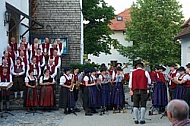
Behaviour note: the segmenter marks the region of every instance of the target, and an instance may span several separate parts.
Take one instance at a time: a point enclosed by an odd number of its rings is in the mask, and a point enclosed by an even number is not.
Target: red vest
[[[9,56],[7,59],[8,67],[12,66],[11,65],[11,61]],[[4,55],[2,58],[2,62],[4,58],[5,59]]]
[[[9,52],[9,57],[11,57],[14,62],[15,56],[15,55],[14,51],[10,51],[12,52]]]
[[[171,81],[171,83],[170,87],[172,88],[176,88],[177,84]],[[174,73],[170,73],[170,75],[173,79],[176,75],[177,73],[177,71]]]
[[[148,80],[148,79],[145,74],[145,70],[139,69],[138,69],[132,72],[132,89],[133,91],[137,89],[142,89],[147,90]]]
[[[42,50],[44,53],[46,47],[46,49],[47,53],[49,50],[49,48],[50,44],[48,43],[43,43],[42,46]]]
[[[56,48],[51,48],[50,49],[50,55],[53,56],[53,53],[54,49],[57,49],[58,50],[57,46]]]
[[[18,69],[17,70],[17,65],[14,65],[14,72],[16,73],[20,73],[22,71],[17,71]],[[24,66],[20,64],[19,68],[22,69],[23,67]]]
[[[37,68],[34,68],[33,64],[30,63],[29,66],[30,70],[37,69],[38,76],[39,74],[39,69],[38,64],[35,64],[35,67]]]
[[[58,44],[59,46],[60,52],[62,49],[62,43]]]
[[[73,74],[74,78],[74,84],[75,82],[75,85],[78,80],[78,75]]]
[[[26,52],[27,54],[26,50],[23,50],[25,58],[26,56],[27,58]],[[18,53],[19,51],[19,55],[20,57],[20,52],[21,50],[19,48]]]
[[[159,72],[156,72],[155,75],[155,81],[158,82],[164,82],[165,84],[166,81],[164,76],[163,73]]]
[[[55,71],[55,67],[57,66],[53,65],[51,68],[51,71],[50,69],[50,65],[47,65],[47,68],[50,72],[52,75]]]
[[[26,57],[22,58],[20,57],[22,61],[22,63],[23,61],[26,67],[27,65],[27,58]]]
[[[53,59],[54,57],[54,62],[57,67],[59,60],[59,56],[53,57],[55,56],[50,56],[50,59]]]
[[[70,86],[71,84],[71,80],[70,80],[65,76],[67,75],[63,75],[66,79],[65,85]]]
[[[36,57],[35,55],[36,59],[37,63],[38,63],[42,64],[43,60],[43,55],[39,55],[41,56],[36,55]]]
[[[10,42],[9,44],[11,47],[13,51],[17,51],[17,43],[12,43]]]
[[[1,82],[6,82],[10,82],[10,74],[7,73],[5,76],[2,74],[1,75]],[[6,81],[5,80],[6,78]]]

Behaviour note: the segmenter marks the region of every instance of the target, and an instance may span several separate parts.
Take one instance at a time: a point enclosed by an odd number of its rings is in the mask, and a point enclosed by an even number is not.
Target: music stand
[[[13,84],[9,82],[0,82],[1,96],[1,118],[5,117],[2,115],[6,113],[12,115],[13,116],[15,115],[11,113],[7,111],[5,110],[7,109],[3,110],[4,106],[3,108],[3,93],[5,89],[6,91],[6,89],[11,87]],[[5,102],[7,102],[7,100],[5,97]]]

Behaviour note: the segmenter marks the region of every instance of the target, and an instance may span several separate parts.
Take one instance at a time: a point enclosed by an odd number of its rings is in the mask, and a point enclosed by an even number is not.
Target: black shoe
[[[140,121],[140,124],[145,124],[145,121]]]
[[[136,124],[139,124],[138,120],[137,120],[133,122]]]
[[[94,114],[90,113],[85,113],[85,116],[92,116]]]
[[[11,111],[11,109],[9,108],[7,108],[6,111]]]
[[[65,116],[66,115],[69,114],[68,111],[64,111]]]

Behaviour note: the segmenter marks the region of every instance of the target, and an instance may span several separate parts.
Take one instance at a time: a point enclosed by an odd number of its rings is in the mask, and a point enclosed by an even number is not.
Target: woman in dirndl
[[[184,99],[184,95],[186,87],[185,88],[185,83],[179,83],[182,79],[183,81],[184,76],[185,78],[186,72],[184,71],[186,71],[184,67],[181,66],[178,70],[177,68],[178,73],[176,77],[174,77],[174,79],[177,85],[175,95],[175,97],[173,98],[178,99]]]
[[[103,115],[105,111],[108,111],[108,106],[110,106],[110,100],[111,102],[110,96],[111,98],[110,93],[110,86],[111,78],[107,72],[107,68],[105,67],[103,68],[102,68],[100,72],[101,72],[101,75],[99,75],[99,80],[101,80],[102,89],[101,93],[102,95],[101,100],[102,98],[101,103],[102,109]]]
[[[114,81],[116,81],[113,85],[113,87],[111,95],[111,102],[113,105],[113,113],[117,113],[118,110],[119,114],[122,109],[124,114],[126,111],[124,108],[124,102],[125,98],[124,94],[123,85],[122,81],[124,77],[123,71],[121,67],[117,67],[116,69],[117,73],[116,71],[116,77],[115,75],[116,80]]]
[[[38,102],[37,87],[36,89],[37,85],[37,80],[34,76],[34,72],[33,70],[29,70],[28,72],[28,76],[25,77],[25,83],[26,87],[25,92],[26,97],[25,95],[25,101],[24,106],[28,107],[28,111],[31,107],[32,108],[34,109],[34,107],[38,106]]]
[[[50,71],[47,69],[44,70],[44,75],[40,77],[40,98],[39,105],[42,107],[44,107],[44,110],[48,110],[50,111],[53,106],[54,108],[55,102],[55,98],[53,86],[55,83],[54,79],[50,76]]]
[[[161,113],[165,111],[165,106],[166,106],[168,102],[167,97],[167,93],[166,80],[164,76],[163,72],[166,70],[164,66],[158,66],[153,78],[155,79],[151,81],[154,81],[154,88],[153,99],[153,103],[154,107],[155,107],[159,109],[158,112]]]
[[[65,67],[64,70],[64,74],[61,76],[60,81],[60,87],[61,85],[60,91],[59,106],[59,107],[64,109],[64,114],[69,114],[73,112],[74,112],[74,108],[75,104],[74,95],[73,89],[70,88],[72,88],[71,85],[74,81],[74,77],[73,79],[74,76],[72,76],[71,71],[69,67]]]
[[[86,116],[90,116],[94,115],[92,113],[92,107],[93,109],[96,105],[96,97],[94,93],[93,87],[96,85],[95,81],[93,81],[93,78],[91,76],[91,70],[87,68],[84,72],[85,74],[84,79],[83,77],[83,82],[85,86],[84,89],[84,99],[83,103],[84,101],[83,105],[84,104],[85,114]]]

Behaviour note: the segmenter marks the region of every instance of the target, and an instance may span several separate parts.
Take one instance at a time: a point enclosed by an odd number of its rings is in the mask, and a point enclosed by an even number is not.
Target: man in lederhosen
[[[18,57],[17,56],[16,63],[13,67],[11,72],[13,76],[13,85],[14,97],[15,99],[19,98],[17,96],[18,91],[20,91],[20,97],[23,98],[24,82],[25,71],[25,67],[24,63],[22,63],[20,58]]]
[[[133,95],[134,108],[133,109],[135,120],[135,124],[137,124],[139,123],[138,119],[139,120],[138,116],[139,112],[138,113],[139,107],[141,112],[140,124],[145,124],[145,114],[146,108],[147,94],[147,90],[148,84],[151,84],[151,81],[149,73],[142,68],[144,68],[144,64],[142,63],[137,63],[135,66],[136,69],[130,74],[129,86],[130,90],[130,95]]]

